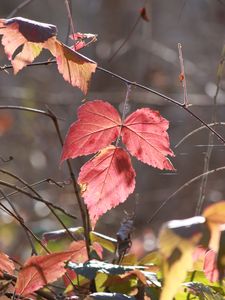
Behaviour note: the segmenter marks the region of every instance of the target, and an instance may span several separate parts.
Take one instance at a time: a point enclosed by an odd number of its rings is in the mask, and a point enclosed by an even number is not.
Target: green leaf
[[[149,253],[141,259],[138,263],[140,265],[155,265],[159,266],[161,263],[161,257],[159,251],[154,251]]]
[[[92,260],[85,263],[75,264],[77,263],[68,262],[67,267],[75,271],[76,273],[86,277],[87,278],[91,279],[95,278],[96,274],[99,273],[103,273],[112,275],[116,275],[123,274],[126,272],[136,270],[144,270],[147,268],[140,266],[125,266],[107,263],[95,260]]]
[[[90,237],[92,242],[96,242],[98,243],[104,248],[109,251],[113,253],[116,251],[117,244],[117,240],[108,236],[104,235],[94,231],[93,231],[91,232],[90,233]]]

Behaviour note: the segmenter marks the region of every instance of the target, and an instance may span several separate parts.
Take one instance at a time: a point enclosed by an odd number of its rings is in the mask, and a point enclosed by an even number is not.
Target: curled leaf
[[[92,73],[94,73],[97,67],[96,63],[92,61],[77,53],[70,48],[54,38],[55,39],[51,39],[44,44],[44,47],[48,49],[52,54],[52,55],[56,57],[57,65],[59,73],[61,73],[64,79],[72,85],[77,87],[81,89],[84,94],[86,94],[88,89],[89,82],[91,78]]]
[[[49,24],[39,22],[19,17],[8,19],[0,19],[0,35],[3,35],[2,39],[2,43],[9,60],[11,60],[15,74],[28,64],[33,62],[33,61],[40,53],[43,47],[43,43],[55,36],[57,31],[56,26]],[[21,46],[23,46],[22,50],[13,58],[14,52]]]

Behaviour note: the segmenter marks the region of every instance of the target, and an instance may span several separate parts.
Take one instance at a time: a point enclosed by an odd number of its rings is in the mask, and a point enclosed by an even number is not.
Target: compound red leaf
[[[15,267],[14,264],[5,253],[1,252],[0,253],[0,276],[5,272],[11,275],[13,275]]]
[[[77,87],[81,89],[84,94],[86,94],[88,89],[89,82],[91,78],[92,73],[94,73],[96,69],[97,65],[96,63],[92,61],[77,53],[70,48],[65,45],[54,38],[47,41],[43,46],[48,49],[56,59],[59,73],[61,73],[64,79],[72,85]]]
[[[120,148],[114,146],[110,146],[100,151],[96,156],[85,164],[81,169],[78,180],[82,191],[82,195],[87,206],[92,224],[94,226],[101,215],[112,208],[125,201],[129,194],[133,192],[135,185],[135,172],[131,164],[130,158],[127,152]]]
[[[3,35],[2,42],[4,48],[9,60],[11,60],[15,74],[28,64],[32,62],[40,53],[43,47],[43,43],[52,37],[56,35],[56,27],[50,24],[42,23],[19,17],[8,19],[0,19],[0,35]],[[23,46],[22,51],[13,58],[14,52],[21,46]]]
[[[119,133],[120,129],[121,120],[119,115],[116,109],[112,105],[107,102],[104,102],[100,100],[89,102],[79,107],[78,112],[78,121],[72,124],[67,134],[63,148],[61,159],[61,162],[69,158],[75,158],[82,155],[86,155],[94,153],[105,147],[115,141]]]
[[[169,123],[166,119],[161,116],[158,111],[155,111],[148,108],[143,108],[136,111],[127,117],[124,123],[122,131],[122,139],[131,154],[135,156],[140,160],[152,166],[161,169],[175,170],[173,166],[169,159],[166,157],[167,155],[174,156],[173,152],[169,146],[169,139],[168,135],[166,131],[168,129]]]
[[[64,267],[66,261],[70,259],[74,253],[73,251],[65,251],[67,252],[62,252],[40,256],[35,256],[28,259],[20,271],[18,275],[16,286],[16,293],[25,296],[39,289],[49,283],[53,282],[63,275],[67,271]]]

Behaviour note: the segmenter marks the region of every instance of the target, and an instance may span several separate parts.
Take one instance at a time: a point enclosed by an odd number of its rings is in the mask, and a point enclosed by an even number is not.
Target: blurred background
[[[148,86],[181,102],[183,101],[183,88],[179,80],[180,66],[177,47],[178,42],[182,45],[189,103],[192,111],[207,123],[211,123],[213,108],[213,98],[216,92],[217,70],[224,42],[225,24],[225,0],[151,0],[147,1],[113,0],[72,0],[71,4],[75,30],[84,33],[98,33],[97,42],[82,50],[82,53],[97,61],[99,65],[128,79]],[[115,237],[121,223],[127,212],[134,215],[134,245],[147,251],[152,250],[155,246],[155,237],[162,223],[171,219],[187,218],[194,215],[199,197],[201,181],[197,181],[183,190],[169,201],[149,225],[148,221],[163,202],[182,185],[203,172],[205,155],[207,148],[209,131],[204,129],[193,134],[181,144],[177,146],[181,139],[201,125],[197,120],[180,108],[151,93],[132,87],[128,105],[128,114],[138,108],[149,107],[157,110],[170,121],[169,133],[172,147],[176,155],[172,160],[177,172],[170,173],[149,167],[133,158],[132,161],[137,173],[137,182],[135,191],[125,203],[107,213],[98,221],[96,230]],[[77,216],[76,220],[60,215],[68,227],[81,226],[81,220],[66,165],[59,166],[61,147],[55,130],[51,120],[45,116],[27,112],[7,110],[0,110],[0,167],[19,176],[30,184],[49,178],[59,182],[67,182],[64,188],[45,182],[34,187],[42,197],[64,208],[71,213]],[[46,110],[47,105],[60,119],[59,123],[61,132],[64,138],[71,123],[76,120],[76,110],[83,100],[101,99],[108,101],[121,111],[126,92],[126,85],[115,78],[99,71],[94,74],[87,97],[77,89],[70,86],[58,72],[55,65],[36,67],[28,67],[15,76],[9,71],[0,73],[0,105],[17,105]],[[20,10],[19,5],[25,1],[15,0],[1,0],[0,7],[1,19],[14,15],[54,24],[58,27],[58,37],[62,42],[67,42],[69,25],[65,3],[61,0],[32,0]],[[21,194],[16,194],[9,197],[29,227],[39,236],[44,232],[62,228],[59,223],[44,205]],[[0,209],[0,249],[10,254],[26,257],[29,250],[25,251],[26,238],[23,229],[9,216]],[[205,197],[205,205],[225,198],[224,172],[218,172],[209,177]],[[225,166],[224,146],[215,137],[209,169]],[[223,76],[217,100],[217,121],[225,122],[225,81]],[[73,165],[76,177],[80,168],[88,158],[82,157],[74,160]],[[0,173],[0,179],[21,187],[23,185],[16,179]],[[1,45],[0,50],[0,66],[8,63]],[[140,17],[140,9],[145,6],[148,22]],[[50,53],[44,52],[36,61],[50,58]],[[215,128],[225,138],[225,128],[221,125]],[[1,187],[5,194],[12,193],[12,189]],[[14,157],[11,161],[5,162],[10,156]],[[8,205],[5,199],[1,199],[3,204]]]

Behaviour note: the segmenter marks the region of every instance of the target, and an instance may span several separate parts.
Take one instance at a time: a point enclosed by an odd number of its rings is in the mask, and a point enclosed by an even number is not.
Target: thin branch
[[[184,189],[188,187],[188,186],[202,178],[203,176],[208,175],[208,176],[213,174],[217,172],[225,170],[225,166],[223,166],[209,171],[205,173],[203,173],[193,178],[184,184],[179,188],[165,200],[162,203],[159,207],[152,215],[150,219],[149,218],[148,223],[151,223],[153,220],[158,214],[165,205],[180,192]]]
[[[179,57],[181,72],[180,76],[180,80],[182,83],[184,94],[184,103],[183,103],[186,108],[188,105],[187,87],[186,83],[186,79],[184,65],[182,50],[182,46],[181,43],[178,43],[178,47]]]
[[[43,199],[39,193],[24,180],[18,176],[8,171],[1,169],[0,168],[0,172],[18,180],[20,182],[38,197],[43,200]],[[45,203],[45,204],[58,221],[66,231],[69,236],[72,240],[75,240],[74,237],[68,229],[67,227],[61,219],[55,212],[53,208],[47,203]]]
[[[33,0],[26,0],[24,1],[17,6],[7,17],[7,18],[11,18],[16,15],[19,11],[31,3]]]
[[[122,114],[122,121],[121,123],[123,124],[124,121],[126,116],[127,110],[128,100],[129,102],[129,96],[131,92],[131,85],[127,85],[126,95],[124,101],[123,109]],[[115,143],[116,147],[117,147],[119,143],[121,135],[122,126],[120,127],[120,131],[116,141],[116,145]]]
[[[73,185],[74,192],[79,206],[80,211],[84,229],[85,240],[88,256],[89,259],[90,257],[90,247],[91,243],[89,233],[89,229],[87,223],[87,214],[82,201],[79,191],[79,187],[75,177],[75,175],[73,171],[72,165],[70,160],[68,160],[66,161],[70,175]],[[48,110],[49,112],[53,121],[59,140],[62,147],[63,147],[63,141],[59,127],[57,119],[55,116],[55,115],[49,108]]]
[[[205,126],[200,126],[202,127],[197,128],[189,133],[180,140],[174,147],[174,148],[178,148],[183,142],[194,134],[206,128]],[[214,122],[216,123],[211,123],[207,124],[209,127],[214,126],[221,125],[225,125],[225,122]]]
[[[13,210],[17,218],[16,219],[20,224],[24,230],[25,233],[30,244],[32,251],[32,256],[33,254],[37,255],[37,252],[30,236],[25,226],[25,222],[24,220],[19,213],[16,208],[11,201],[7,195],[0,189],[0,193],[2,196],[7,202]],[[0,204],[4,209],[5,211],[5,206],[1,203]],[[15,217],[14,214],[13,215],[10,211],[10,215],[14,217]],[[9,210],[6,211],[9,213]]]
[[[4,204],[0,203],[0,206],[4,208],[4,210],[19,222],[21,226],[25,228],[27,232],[29,232],[31,235],[40,245],[47,253],[51,253],[50,252],[48,249],[42,242],[29,228],[29,227],[26,226],[22,218],[19,217],[15,214],[10,211]],[[3,194],[4,196],[4,193]]]
[[[53,208],[63,212],[64,213],[68,215],[68,214],[64,212],[64,210],[60,207],[42,198],[36,196],[30,193],[25,191],[24,189],[17,186],[4,181],[0,180],[0,185],[2,185],[12,189],[29,197],[30,198],[34,199],[45,204],[45,205],[49,205]]]
[[[62,207],[56,206],[50,202],[49,202],[46,200],[45,200],[46,202],[55,209],[59,211],[64,214],[73,219],[77,219],[77,217],[64,210]],[[43,183],[48,182],[52,182],[58,186],[60,186],[60,185],[51,179],[46,179],[42,180],[38,182],[31,184],[30,183],[30,187],[34,187]],[[9,194],[7,194],[7,197],[13,196],[14,195],[20,192],[21,191],[15,191]],[[22,187],[22,190],[26,190],[27,189],[26,187]],[[1,198],[0,196],[0,200],[4,199],[3,198],[3,197]]]
[[[138,83],[129,80],[119,75],[99,66],[97,66],[97,70],[101,71],[121,81],[144,90],[156,95],[170,102],[183,109],[202,124],[210,131],[213,132],[222,143],[225,144],[225,138],[223,137],[206,123],[206,122],[199,117],[187,107],[184,106],[184,104],[178,101],[159,92],[153,89]],[[57,61],[53,60],[51,61],[47,61],[29,64],[30,65],[26,65],[30,67],[32,66],[49,65],[47,64],[57,63],[55,62]],[[13,65],[8,65],[0,68],[0,70],[11,69]],[[95,62],[94,61],[89,59],[84,56],[81,56],[91,62]],[[1,105],[0,108],[1,110]]]
[[[136,20],[128,33],[126,37],[122,43],[120,45],[115,51],[109,59],[108,62],[110,62],[116,57],[119,52],[129,40],[137,27],[142,18],[141,14],[139,12],[139,14]],[[144,8],[147,2],[147,0],[144,0],[143,2],[143,6]]]
[[[219,64],[217,74],[217,86],[213,100],[213,109],[211,122],[215,125],[217,116],[217,98],[219,93],[221,80],[222,76],[224,63],[225,55],[225,45],[223,48],[222,54],[222,58]],[[198,215],[200,214],[204,203],[206,192],[207,182],[208,176],[206,173],[206,175],[202,177],[202,180],[200,186],[199,197],[197,203],[195,214]],[[209,170],[209,166],[211,157],[213,151],[213,147],[210,145],[212,145],[214,140],[214,136],[212,132],[209,132],[208,143],[208,145],[206,153],[204,159],[204,164],[203,173],[205,173]]]

